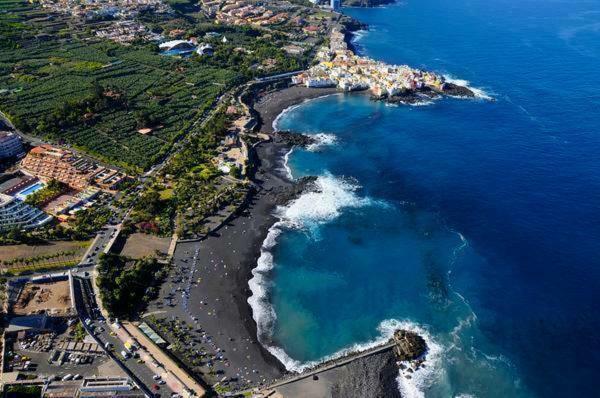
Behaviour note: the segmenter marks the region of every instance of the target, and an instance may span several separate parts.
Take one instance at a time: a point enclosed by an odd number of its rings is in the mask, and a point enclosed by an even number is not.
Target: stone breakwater
[[[263,391],[267,395],[275,390],[286,396],[301,396],[359,398],[367,396],[377,398],[400,398],[401,394],[398,388],[398,379],[399,373],[409,380],[414,372],[425,366],[425,356],[427,352],[427,345],[425,339],[417,333],[403,329],[395,330],[393,337],[386,342],[363,351],[349,353],[323,362],[298,374],[289,375],[275,382]]]

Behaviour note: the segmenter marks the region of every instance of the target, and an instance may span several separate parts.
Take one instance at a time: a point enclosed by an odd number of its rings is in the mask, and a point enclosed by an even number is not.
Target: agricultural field
[[[102,160],[136,171],[146,169],[158,160],[186,130],[196,118],[212,105],[217,96],[233,84],[237,75],[237,71],[160,55],[155,44],[141,44],[126,46],[99,39],[78,25],[72,26],[67,17],[47,15],[35,6],[19,0],[3,0],[0,5],[0,110],[23,132],[82,150]],[[154,128],[150,134],[141,134],[137,131],[144,126]]]

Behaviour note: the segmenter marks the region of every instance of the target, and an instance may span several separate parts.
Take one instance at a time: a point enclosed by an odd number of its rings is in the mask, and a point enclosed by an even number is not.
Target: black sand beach
[[[174,266],[167,283],[163,285],[159,298],[152,303],[147,312],[159,318],[183,320],[200,332],[190,332],[200,343],[189,350],[201,349],[216,356],[209,369],[216,373],[212,380],[238,379],[228,384],[232,389],[238,390],[267,383],[285,374],[284,366],[258,343],[256,326],[247,300],[251,293],[248,284],[260,254],[260,249],[270,227],[277,221],[272,214],[282,192],[292,188],[293,183],[287,179],[283,163],[284,154],[290,149],[287,144],[270,141],[256,145],[256,171],[253,180],[258,189],[246,209],[238,216],[203,240],[179,243],[174,254]],[[304,87],[293,87],[263,95],[255,107],[263,119],[261,132],[272,133],[272,123],[285,108],[301,102],[305,99],[335,93],[336,89],[308,89]],[[167,306],[169,296],[173,297],[171,306]],[[186,298],[185,287],[189,285],[189,294]],[[193,258],[198,253],[195,265]]]
[[[201,328],[211,340],[202,344],[209,352],[224,357],[214,361],[212,370],[218,372],[220,381],[223,377],[240,379],[231,386],[238,389],[271,381],[281,376],[285,370],[281,364],[258,343],[256,327],[247,299],[250,294],[248,283],[260,253],[260,249],[271,225],[276,221],[272,214],[276,201],[276,196],[272,190],[292,185],[279,170],[283,164],[278,164],[287,150],[286,146],[269,142],[259,145],[257,149],[260,163],[255,179],[261,188],[244,212],[202,241],[178,243],[174,258],[175,265],[172,276],[178,272],[185,277],[180,283],[164,283],[159,299],[149,308],[149,312],[168,309],[169,316],[176,316],[197,328]],[[183,304],[186,299],[176,289],[180,286],[185,286],[189,278],[193,278],[186,309]],[[174,307],[164,307],[163,299],[170,293],[175,295]],[[197,250],[198,254],[194,273],[193,257]],[[157,311],[156,317],[166,316]]]
[[[273,132],[273,123],[277,117],[287,108],[300,103],[308,99],[312,99],[331,94],[340,93],[339,89],[335,88],[308,88],[304,86],[293,86],[288,88],[268,93],[258,99],[254,105],[254,109],[260,114],[262,120],[261,131],[267,133]]]

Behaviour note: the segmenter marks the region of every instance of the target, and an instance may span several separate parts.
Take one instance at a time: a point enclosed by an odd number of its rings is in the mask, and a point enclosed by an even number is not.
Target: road
[[[121,352],[126,351],[123,341],[127,341],[128,338],[123,329],[115,324],[111,325],[107,325],[107,320],[102,316],[100,310],[97,305],[91,278],[83,277],[74,277],[74,287],[76,306],[79,316],[85,328],[107,352],[110,357],[118,363],[121,367],[148,396],[161,397],[170,397],[174,393],[167,384],[160,385],[154,378],[157,373],[151,370],[151,364],[144,363],[141,359],[132,357],[124,358]]]
[[[99,258],[100,254],[104,252],[107,247],[117,236],[118,231],[121,230],[119,226],[108,225],[102,228],[97,234],[92,243],[84,255],[79,265],[80,267],[93,266],[98,263]]]
[[[174,373],[168,372],[163,365],[154,360],[152,355],[143,349],[139,353],[140,358],[132,358],[124,359],[119,353],[125,349],[124,342],[130,340],[130,335],[121,327],[114,324],[108,325],[98,306],[99,297],[91,279],[87,279],[90,267],[97,268],[100,254],[107,252],[117,236],[123,223],[132,211],[135,201],[127,210],[113,208],[111,223],[103,227],[97,234],[90,247],[84,256],[79,266],[84,275],[89,282],[89,289],[81,289],[81,295],[86,298],[87,306],[83,305],[84,311],[80,316],[84,324],[87,319],[91,320],[85,326],[95,337],[103,347],[107,343],[116,351],[112,355],[113,359],[122,366],[147,394],[156,393],[160,396],[169,396],[173,394],[182,392],[184,386],[180,383],[180,379],[174,375],[178,369],[173,369]],[[153,166],[150,170],[139,177],[140,184],[136,188],[134,192],[141,195],[145,184],[168,163],[170,159],[185,148],[193,134],[188,134],[183,140],[174,145],[170,153],[159,163]],[[201,125],[213,115],[221,102],[230,98],[230,94],[224,94],[217,100],[214,108],[209,112],[201,116],[191,125],[190,129],[201,123]],[[160,385],[153,377],[158,374],[165,377],[166,384]]]

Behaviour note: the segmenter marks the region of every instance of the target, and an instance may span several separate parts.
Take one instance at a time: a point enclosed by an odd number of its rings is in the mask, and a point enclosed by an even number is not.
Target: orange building
[[[32,149],[23,160],[21,164],[22,168],[36,176],[48,179],[54,179],[64,183],[74,189],[81,190],[89,186],[90,172],[84,169],[79,169],[73,165],[74,157],[72,152],[53,147],[49,145],[41,145]]]
[[[83,190],[92,184],[96,185],[103,189],[115,189],[119,183],[125,179],[126,175],[113,169],[101,166],[83,157],[77,155],[70,151],[48,145],[41,145],[32,149],[22,161],[21,166],[27,172],[40,178],[49,180],[54,179],[64,183],[73,189],[78,190]]]

